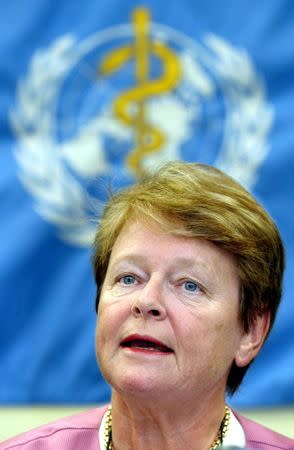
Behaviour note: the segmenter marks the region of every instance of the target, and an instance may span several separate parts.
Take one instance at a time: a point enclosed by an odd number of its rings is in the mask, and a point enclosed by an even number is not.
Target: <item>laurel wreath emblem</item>
[[[84,187],[66,168],[60,155],[56,134],[55,111],[58,94],[63,82],[73,67],[81,57],[80,47],[74,35],[66,35],[52,43],[49,48],[40,50],[33,57],[26,76],[19,82],[17,90],[17,102],[11,113],[11,124],[19,140],[15,149],[15,157],[19,166],[19,176],[24,186],[36,198],[36,210],[44,219],[57,226],[62,239],[74,245],[83,246],[91,245],[103,206],[102,202],[90,196]],[[224,40],[214,35],[209,35],[204,38],[205,47],[201,48],[206,62],[218,77],[227,103],[227,113],[224,126],[224,139],[215,165],[234,177],[249,189],[254,186],[258,169],[265,158],[269,149],[266,140],[273,121],[273,109],[265,100],[265,90],[261,79],[255,72],[248,54],[244,51],[237,50]],[[187,39],[181,34],[181,40]]]

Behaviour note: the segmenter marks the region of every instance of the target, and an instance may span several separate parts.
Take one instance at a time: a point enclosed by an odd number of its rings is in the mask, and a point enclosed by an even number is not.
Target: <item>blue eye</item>
[[[192,281],[185,281],[184,284],[185,289],[190,292],[196,292],[199,288],[198,284]]]
[[[126,285],[130,285],[135,283],[135,277],[132,275],[126,275],[122,277],[120,281],[124,284]]]

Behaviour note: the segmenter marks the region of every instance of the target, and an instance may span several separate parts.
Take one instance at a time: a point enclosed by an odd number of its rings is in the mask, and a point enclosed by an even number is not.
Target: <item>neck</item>
[[[194,448],[197,441],[197,449],[206,450],[210,449],[216,437],[223,419],[224,415],[225,404],[224,395],[217,400],[214,398],[206,398],[204,402],[178,403],[175,405],[163,405],[162,402],[143,402],[142,399],[135,399],[128,396],[127,399],[123,397],[115,391],[113,391],[112,402],[112,437],[115,450],[138,449],[163,448],[167,450],[181,450],[184,448]]]

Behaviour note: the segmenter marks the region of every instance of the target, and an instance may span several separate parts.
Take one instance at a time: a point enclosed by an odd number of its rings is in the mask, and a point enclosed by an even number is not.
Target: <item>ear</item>
[[[242,367],[247,366],[256,356],[259,352],[263,344],[268,332],[270,325],[270,311],[261,315],[257,315],[255,319],[251,325],[249,331],[242,336],[239,348],[235,356],[235,362],[237,366]]]

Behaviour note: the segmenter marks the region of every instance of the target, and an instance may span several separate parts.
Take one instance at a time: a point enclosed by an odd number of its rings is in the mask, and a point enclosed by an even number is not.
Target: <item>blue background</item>
[[[41,218],[35,208],[33,198],[20,181],[19,170],[15,157],[17,138],[11,123],[11,113],[17,101],[19,80],[26,76],[33,55],[67,33],[73,33],[79,41],[109,27],[129,22],[130,14],[139,4],[132,0],[85,1],[81,2],[42,0],[14,0],[7,2],[0,0],[1,27],[0,32],[0,156],[1,240],[0,263],[0,400],[1,404],[48,403],[80,403],[103,402],[109,398],[109,389],[103,381],[96,364],[94,346],[95,314],[94,309],[95,289],[90,263],[91,249],[71,245],[60,238],[55,226]],[[269,151],[265,161],[261,165],[253,192],[274,218],[281,232],[287,252],[287,266],[283,299],[276,324],[264,348],[247,375],[244,384],[232,402],[236,406],[286,405],[294,403],[294,337],[293,333],[294,313],[291,289],[294,275],[293,203],[294,135],[294,54],[293,50],[294,18],[294,2],[278,0],[257,1],[249,0],[196,1],[174,0],[167,2],[155,0],[143,3],[151,10],[153,21],[173,27],[198,42],[206,33],[212,33],[230,42],[233,46],[247,51],[257,72],[262,75],[266,89],[268,102],[272,105],[274,113],[273,124],[268,137]]]

